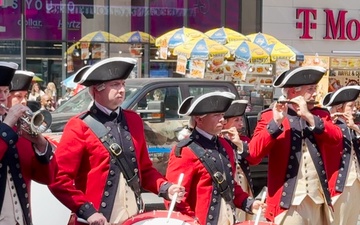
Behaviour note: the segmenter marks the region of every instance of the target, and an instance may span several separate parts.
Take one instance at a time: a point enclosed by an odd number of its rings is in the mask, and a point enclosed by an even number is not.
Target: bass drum
[[[255,221],[250,221],[250,220],[248,221],[241,222],[234,224],[237,225],[255,225]],[[259,220],[258,225],[276,225],[276,224],[272,222],[268,222],[260,221]]]
[[[184,215],[178,212],[172,212],[169,221],[167,221],[168,211],[164,210],[155,210],[155,211],[143,213],[137,215],[132,217],[125,221],[122,225],[159,225],[163,224],[176,225],[198,225],[200,224],[191,217],[186,215]]]

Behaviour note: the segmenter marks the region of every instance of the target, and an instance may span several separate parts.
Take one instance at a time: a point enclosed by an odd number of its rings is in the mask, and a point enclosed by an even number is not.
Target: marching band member
[[[56,160],[53,156],[53,146],[40,134],[33,136],[24,131],[20,131],[20,127],[14,128],[15,124],[24,116],[25,112],[30,110],[26,105],[22,104],[23,98],[27,98],[27,91],[31,83],[33,73],[25,71],[17,71],[14,77],[15,70],[19,66],[14,63],[0,62],[0,104],[6,107],[8,96],[10,101],[10,107],[8,110],[1,106],[0,113],[3,118],[0,124],[0,188],[1,192],[0,197],[0,225],[7,225],[11,224],[28,225],[32,224],[31,216],[30,197],[30,182],[33,180],[42,184],[48,184],[52,182],[57,171]],[[11,96],[9,98],[9,93],[11,88]]]
[[[192,117],[194,122],[194,128],[189,137],[182,140],[171,150],[166,176],[171,181],[176,181],[181,173],[184,173],[183,184],[185,188],[185,196],[183,200],[175,206],[175,210],[198,219],[200,224],[220,225],[225,224],[234,224],[234,211],[235,207],[243,209],[246,213],[252,213],[252,210],[266,205],[252,198],[245,192],[234,182],[235,170],[235,159],[234,150],[224,138],[218,136],[223,128],[224,118],[224,113],[229,107],[235,95],[229,92],[214,92],[202,95],[197,98],[189,97],[183,101],[178,111],[179,115]]]
[[[333,154],[336,150],[328,145],[337,145],[341,140],[342,135],[340,129],[333,124],[330,118],[329,112],[325,109],[314,107],[317,88],[317,84],[327,71],[321,67],[299,67],[287,71],[277,77],[274,82],[274,87],[283,88],[283,94],[289,100],[285,102],[276,102],[272,108],[262,112],[249,145],[250,155],[260,162],[263,157],[268,156],[268,183],[267,206],[265,218],[278,224],[289,224],[306,225],[329,224],[332,214],[331,201],[324,164],[335,163],[331,158],[326,157],[327,154]]]
[[[357,204],[360,200],[360,171],[359,167],[360,159],[360,147],[359,140],[360,130],[358,125],[354,123],[354,118],[353,116],[356,112],[355,101],[358,97],[360,93],[360,86],[356,85],[357,86],[346,86],[326,95],[323,100],[323,105],[326,107],[330,107],[330,113],[334,118],[334,122],[341,130],[343,134],[343,139],[338,146],[338,154],[333,154],[328,157],[335,158],[336,163],[330,164],[326,170],[329,177],[329,186],[332,197],[332,202],[334,206],[334,225],[357,225],[360,209]]]
[[[55,182],[49,187],[53,194],[67,207],[73,212],[76,219],[75,225],[84,222],[94,225],[110,223],[115,224],[121,224],[130,217],[136,215],[143,207],[139,188],[143,188],[170,200],[177,191],[179,199],[184,195],[182,186],[168,182],[152,165],[147,149],[142,120],[136,112],[122,109],[121,105],[125,98],[125,81],[130,74],[136,62],[133,58],[116,57],[103,60],[93,65],[85,71],[79,73],[75,76],[74,81],[88,87],[94,102],[90,110],[70,119],[65,128],[56,153],[59,169]]]
[[[254,163],[249,156],[248,145],[250,138],[244,135],[241,135],[237,132],[240,132],[243,126],[243,120],[242,116],[244,115],[248,102],[247,100],[234,100],[231,104],[229,108],[224,115],[224,124],[222,132],[222,136],[228,141],[235,151],[234,150],[235,156],[236,168],[235,181],[240,185],[242,189],[252,197],[253,197],[254,192],[250,169],[249,165]],[[236,208],[236,217],[237,221],[241,222],[247,220],[252,220],[252,215],[246,213],[242,210]]]

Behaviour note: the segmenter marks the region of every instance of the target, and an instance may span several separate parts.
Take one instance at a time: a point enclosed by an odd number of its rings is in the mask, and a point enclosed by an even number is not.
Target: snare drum
[[[241,222],[234,224],[237,225],[254,225],[255,223],[255,221],[251,221],[250,220],[242,222]],[[276,225],[276,224],[272,222],[268,222],[260,221],[259,220],[258,225]]]
[[[164,210],[155,210],[155,211],[143,213],[137,215],[132,217],[125,221],[122,225],[159,225],[163,224],[176,225],[199,225],[194,219],[189,216],[181,214],[180,212],[172,212],[172,213],[168,222],[167,221],[168,211]]]

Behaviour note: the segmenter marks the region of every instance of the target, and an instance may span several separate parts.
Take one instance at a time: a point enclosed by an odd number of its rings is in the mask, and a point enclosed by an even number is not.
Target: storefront
[[[32,1],[10,0],[2,0],[0,7],[0,60],[17,62],[21,68],[34,71],[36,75],[43,79],[43,85],[50,81],[55,81],[56,85],[60,87],[60,82],[84,65],[93,63],[99,58],[94,58],[95,53],[87,59],[73,60],[69,63],[68,56],[77,57],[76,50],[68,54],[69,47],[91,32],[104,31],[118,36],[131,31],[143,31],[155,37],[169,30],[185,26],[204,31],[217,27],[225,26],[244,33],[256,32],[261,30],[261,14],[262,0],[244,1],[230,0],[226,1],[208,0],[186,0],[182,1],[172,0],[110,0],[106,1],[100,0],[37,0]],[[138,77],[159,76],[174,76],[175,62],[156,59],[157,50],[154,45],[147,43],[141,43],[140,48],[141,54],[139,58]],[[101,57],[126,56],[132,56],[130,51],[132,43],[100,42]],[[68,65],[74,68],[68,69]]]

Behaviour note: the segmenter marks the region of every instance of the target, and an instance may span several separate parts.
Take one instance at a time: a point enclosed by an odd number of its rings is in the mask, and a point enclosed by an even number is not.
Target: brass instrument
[[[48,130],[51,125],[52,121],[52,117],[50,112],[46,110],[38,110],[37,112],[33,112],[29,110],[28,111],[27,110],[21,118],[20,116],[17,126],[21,131],[25,131],[26,132],[32,136],[35,136]],[[0,107],[4,109],[7,113],[10,109],[3,104],[0,104]]]

